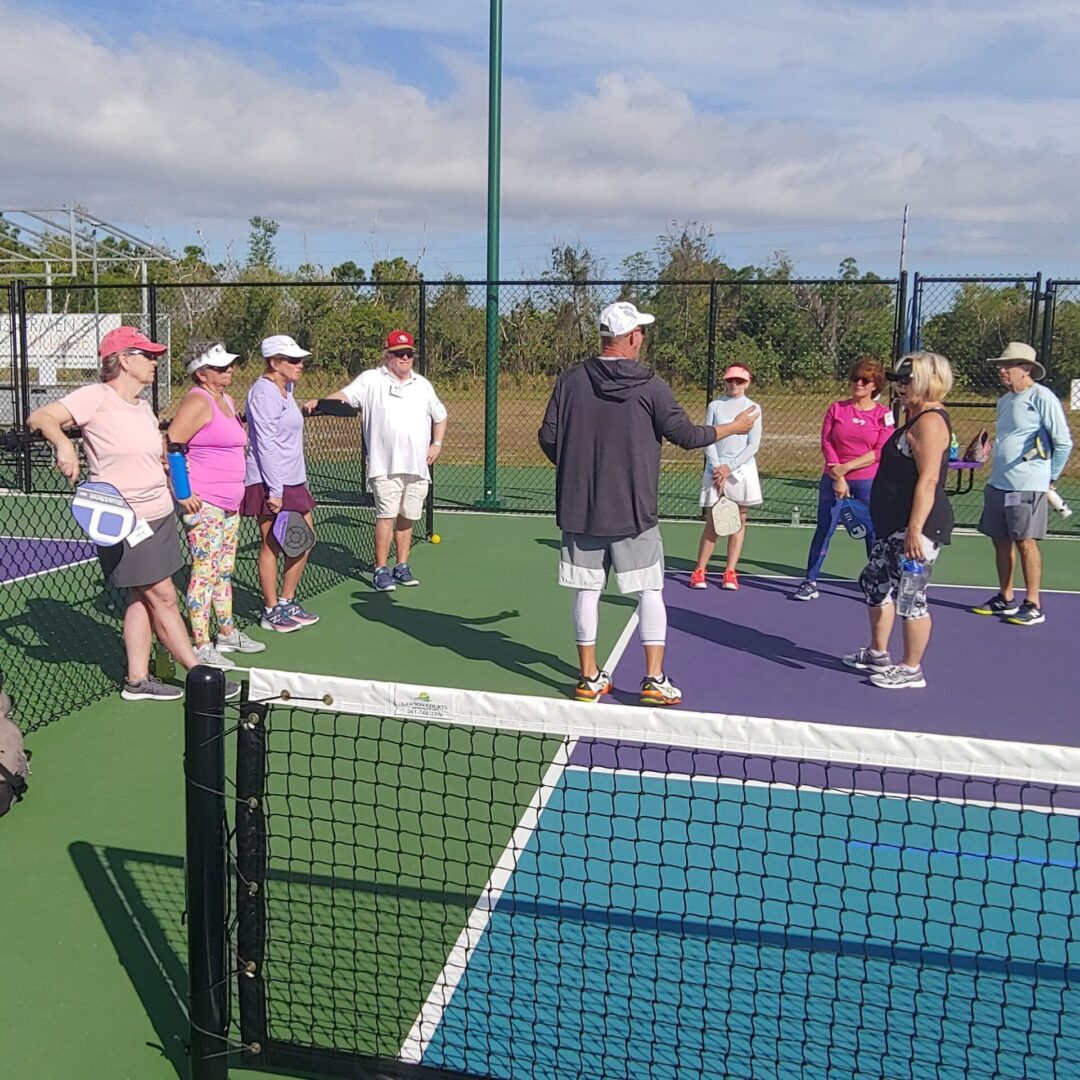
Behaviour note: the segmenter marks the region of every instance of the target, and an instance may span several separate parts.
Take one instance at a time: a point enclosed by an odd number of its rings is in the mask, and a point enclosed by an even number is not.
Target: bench
[[[966,494],[973,489],[975,470],[982,468],[985,463],[972,461],[958,460],[948,461],[948,471],[956,475],[956,482],[950,494]]]

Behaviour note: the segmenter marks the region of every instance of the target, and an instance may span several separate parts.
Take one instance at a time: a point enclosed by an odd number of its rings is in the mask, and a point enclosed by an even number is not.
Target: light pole
[[[497,495],[498,391],[499,348],[499,258],[501,115],[502,17],[502,0],[490,0],[488,154],[487,231],[485,382],[485,421],[484,490],[480,505],[493,508],[501,505]]]

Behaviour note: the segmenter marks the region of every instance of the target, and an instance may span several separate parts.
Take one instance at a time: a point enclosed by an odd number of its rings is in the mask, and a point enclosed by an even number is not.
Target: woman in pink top
[[[192,564],[186,600],[199,663],[227,670],[236,666],[225,654],[231,652],[258,653],[266,647],[236,629],[233,616],[232,575],[236,556],[240,518],[239,509],[244,490],[246,435],[234,401],[226,391],[232,380],[236,354],[228,353],[220,341],[193,343],[187,370],[194,384],[184,399],[168,430],[169,442],[187,445],[186,457],[192,496],[181,502]],[[211,611],[217,617],[218,628],[216,647],[210,636]]]
[[[838,524],[842,500],[851,497],[869,506],[870,490],[878,467],[881,449],[892,431],[893,420],[891,411],[876,399],[886,383],[882,365],[871,357],[863,357],[851,368],[850,375],[852,393],[850,398],[834,402],[826,412],[821,433],[821,446],[824,459],[824,473],[819,484],[817,526],[809,550],[806,577],[792,596],[798,600],[818,599],[817,579],[827,555],[829,542]],[[869,526],[865,541],[868,555],[874,541],[873,528]]]
[[[179,612],[171,576],[183,565],[177,534],[175,511],[164,468],[164,448],[155,413],[140,394],[155,381],[158,362],[167,347],[152,342],[135,327],[123,326],[107,333],[100,341],[100,383],[85,386],[33,412],[26,423],[56,447],[56,467],[72,484],[78,481],[81,467],[77,448],[65,432],[75,424],[80,427],[91,479],[114,485],[132,509],[141,524],[128,540],[97,550],[108,584],[128,590],[123,631],[128,673],[120,696],[128,700],[176,700],[183,692],[150,676],[149,665],[153,632],[181,666],[189,670],[198,663]],[[239,697],[239,684],[226,683],[226,696]]]

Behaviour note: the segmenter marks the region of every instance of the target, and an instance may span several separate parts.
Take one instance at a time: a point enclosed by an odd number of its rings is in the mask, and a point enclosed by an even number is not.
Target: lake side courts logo
[[[431,720],[447,720],[453,715],[451,691],[443,691],[426,689],[417,691],[413,688],[398,687],[395,692],[395,715]]]

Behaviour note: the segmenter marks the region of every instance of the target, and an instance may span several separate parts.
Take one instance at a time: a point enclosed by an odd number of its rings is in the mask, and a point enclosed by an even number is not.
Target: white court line
[[[16,583],[43,576],[86,564],[97,562],[97,555],[78,560],[28,574],[6,579],[0,579],[0,588]]]
[[[769,573],[750,573],[742,572],[742,578],[749,579],[802,582],[804,575],[788,575]],[[929,589],[959,589],[978,590],[997,589],[997,584],[967,584],[939,583],[931,580]],[[857,579],[849,579],[834,577],[824,577],[818,580],[818,585],[841,584],[857,585]],[[1080,595],[1080,590],[1040,588],[1041,593],[1064,595]],[[685,570],[665,567],[665,577],[671,577],[678,574],[687,574]]]
[[[542,812],[560,783],[576,745],[576,739],[567,736],[553,759],[503,851],[445,962],[399,1051],[399,1060],[410,1063],[420,1063],[440,1024],[457,986],[466,971],[472,955],[482,939],[494,911],[511,879],[520,858],[537,828]],[[617,641],[605,665],[606,671],[613,672],[637,626],[638,617],[636,607]]]

